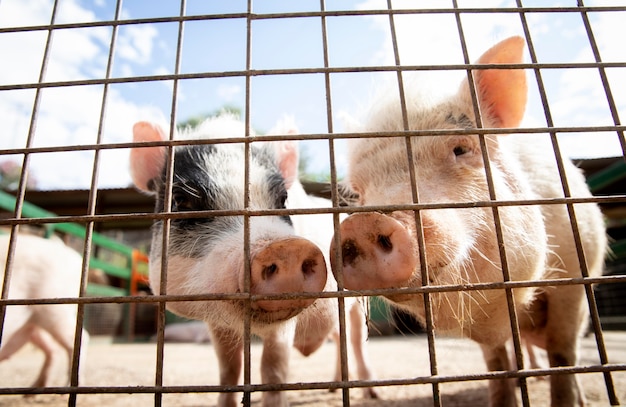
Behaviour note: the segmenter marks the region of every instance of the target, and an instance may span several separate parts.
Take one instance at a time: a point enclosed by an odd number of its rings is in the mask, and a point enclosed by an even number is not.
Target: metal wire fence
[[[58,14],[63,2],[58,0],[52,3],[49,23],[33,25],[6,25],[0,28],[0,37],[22,33],[38,33],[47,37],[41,53],[32,57],[41,61],[37,80],[30,82],[1,81],[0,95],[18,91],[33,92],[27,136],[23,145],[0,149],[0,156],[19,157],[22,169],[16,191],[17,205],[13,216],[0,221],[12,235],[2,292],[0,321],[9,307],[43,304],[78,304],[70,386],[64,387],[38,388],[0,388],[0,395],[19,394],[70,394],[68,405],[77,405],[77,394],[105,393],[122,394],[130,393],[155,394],[154,405],[162,405],[164,394],[195,392],[244,392],[243,404],[249,406],[251,393],[275,390],[341,389],[343,404],[350,405],[350,389],[371,386],[432,385],[434,405],[441,405],[439,383],[529,377],[553,374],[603,372],[611,404],[618,404],[611,373],[626,371],[626,365],[609,362],[592,285],[626,283],[624,275],[590,277],[584,272],[586,268],[580,235],[574,233],[583,272],[581,278],[564,278],[536,281],[509,281],[439,286],[427,285],[415,288],[338,291],[301,295],[305,298],[344,298],[365,296],[422,295],[453,291],[506,290],[509,294],[514,288],[584,285],[600,360],[597,365],[442,376],[437,374],[436,339],[431,321],[427,320],[426,329],[429,346],[431,375],[390,380],[357,381],[348,379],[344,302],[339,301],[343,380],[326,382],[268,384],[252,383],[250,315],[243,321],[245,334],[242,385],[166,386],[163,381],[163,370],[165,310],[168,303],[184,301],[241,301],[247,304],[262,299],[294,298],[295,294],[273,295],[253,295],[249,293],[250,219],[257,216],[332,213],[338,229],[340,215],[344,213],[410,211],[450,208],[491,208],[497,221],[499,208],[523,205],[566,205],[573,220],[574,204],[592,203],[624,205],[625,195],[578,197],[569,194],[563,169],[564,155],[558,149],[561,135],[587,135],[586,142],[592,144],[595,136],[610,137],[620,148],[615,155],[626,155],[625,126],[619,121],[624,112],[622,84],[626,68],[624,55],[605,62],[594,31],[593,17],[614,13],[626,17],[626,5],[613,3],[589,6],[580,1],[570,5],[523,5],[521,0],[490,8],[454,0],[449,5],[427,8],[401,7],[390,1],[367,8],[343,9],[341,5],[322,0],[307,11],[258,12],[251,0],[237,12],[188,14],[189,1],[181,0],[176,15],[127,19],[122,0],[116,0],[114,18],[84,22],[60,22]],[[85,297],[88,263],[83,261],[81,293],[75,298],[9,298],[13,251],[20,228],[52,223],[75,222],[84,225],[87,231],[82,256],[89,259],[94,225],[129,220],[162,221],[164,230],[163,243],[168,248],[170,223],[179,218],[241,216],[247,224],[243,249],[247,259],[247,292],[188,295]],[[100,215],[96,211],[103,154],[112,151],[125,151],[133,147],[162,146],[168,148],[194,144],[245,143],[291,139],[326,143],[332,208],[266,209],[214,210],[187,212],[127,213]],[[478,132],[482,137],[494,134],[550,134],[565,191],[562,198],[515,201],[499,200],[492,194],[491,199],[479,202],[421,203],[415,189],[412,203],[363,207],[341,207],[337,143],[356,138],[456,135],[473,135]],[[511,129],[484,128],[447,130],[410,130],[407,122],[402,133],[338,131],[338,114],[334,99],[339,76],[350,74],[391,74],[399,90],[402,111],[407,111],[404,93],[408,73],[453,71],[465,74],[487,68],[524,68],[537,93],[543,124]],[[283,79],[302,75],[321,76],[322,92],[323,130],[283,136],[253,135],[247,130],[243,137],[205,140],[185,140],[173,139],[136,144],[129,141],[106,141],[106,124],[115,119],[108,111],[112,88],[118,85],[168,81],[171,86],[168,134],[175,134],[178,120],[181,88],[194,80],[235,78],[244,84],[242,117],[247,129],[255,125],[255,80],[267,78]],[[156,375],[153,386],[82,386],[78,379],[85,305],[102,303],[149,303],[158,305],[159,325],[156,347]],[[33,156],[72,151],[93,153],[89,190],[89,202],[85,212],[51,218],[25,218],[21,216]],[[67,90],[91,86],[101,87],[102,93],[94,142],[75,144],[44,145],[36,141],[42,119],[41,107],[46,90]],[[245,65],[240,69],[185,72],[182,68],[186,29],[194,22],[235,21],[245,26],[245,53]],[[293,20],[312,21],[319,26],[321,58],[309,67],[274,66],[257,68],[253,59],[258,23],[275,24]],[[170,23],[177,29],[172,73],[116,76],[115,61],[121,29]],[[546,79],[555,73],[591,71],[598,75],[602,92],[592,95],[606,102],[609,121],[579,124],[554,121]],[[108,28],[106,64],[99,77],[48,80],[47,72],[56,37],[66,30]],[[398,35],[398,20],[421,17],[446,16],[453,19],[462,55],[460,63],[404,63],[402,39]],[[527,63],[492,66],[473,63],[470,54],[471,30],[466,30],[466,23],[474,16],[518,18],[518,33],[524,36],[530,58]],[[386,19],[392,53],[392,62],[364,66],[336,65],[331,60],[331,51],[343,20],[357,17]],[[592,60],[562,60],[539,52],[530,20],[540,15],[549,18],[556,14],[578,20],[588,42]],[[511,324],[517,354],[521,355],[520,334],[513,305],[510,299]],[[170,156],[165,201],[170,203],[173,162]],[[486,170],[487,183],[493,185],[492,173]],[[247,160],[244,165],[247,178],[251,169]],[[165,249],[162,260],[167,265],[169,255]],[[522,394],[524,404],[529,405],[528,394]],[[507,245],[500,232],[500,247]],[[502,256],[502,264],[506,269],[506,256]],[[572,220],[573,231],[578,225]],[[522,385],[522,393],[529,391]]]

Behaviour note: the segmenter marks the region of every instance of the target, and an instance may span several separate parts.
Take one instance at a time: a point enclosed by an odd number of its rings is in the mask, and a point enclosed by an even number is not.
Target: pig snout
[[[269,244],[256,253],[251,260],[251,293],[255,295],[290,293],[308,293],[323,292],[327,279],[327,270],[323,254],[316,245],[303,238],[287,238]],[[252,305],[253,309],[269,312],[284,311],[290,310],[299,311],[311,305],[316,299],[312,298],[296,298],[275,300],[271,299],[254,301]]]
[[[340,259],[343,268],[343,279],[344,287],[348,289],[357,290],[395,287],[404,285],[411,277],[418,263],[417,254],[414,248],[413,240],[406,227],[397,220],[386,215],[378,213],[361,213],[352,215],[343,221],[340,227],[341,259],[336,258],[335,250],[331,249],[331,264],[336,277]]]

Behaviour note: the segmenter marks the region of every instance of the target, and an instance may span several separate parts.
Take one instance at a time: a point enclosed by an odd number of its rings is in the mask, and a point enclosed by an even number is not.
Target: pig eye
[[[186,207],[190,206],[188,202],[183,195],[184,194],[178,194],[174,193],[172,197],[172,205],[174,210],[178,211],[185,210],[185,206]]]
[[[195,201],[190,195],[180,192],[173,192],[172,199],[172,209],[176,211],[190,211],[197,210],[197,198]]]
[[[288,194],[286,190],[282,191],[279,197],[280,204],[280,208],[286,208],[286,201],[288,197]]]
[[[465,146],[460,145],[455,147],[454,146],[453,152],[456,157],[463,155],[469,152],[470,150],[469,148]]]

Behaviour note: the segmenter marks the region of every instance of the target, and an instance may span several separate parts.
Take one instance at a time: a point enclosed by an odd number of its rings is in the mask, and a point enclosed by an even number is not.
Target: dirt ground
[[[88,348],[84,386],[150,386],[154,384],[156,367],[156,343],[118,344],[104,338],[93,337]],[[428,377],[430,372],[427,341],[424,335],[411,336],[390,336],[370,338],[368,345],[372,365],[378,379]],[[167,343],[165,347],[163,384],[167,386],[196,385],[213,385],[218,383],[217,364],[211,344],[177,344]],[[480,373],[486,371],[477,345],[468,340],[436,338],[437,369],[440,375],[450,375]],[[401,407],[416,406],[432,406],[432,386],[427,384],[377,387],[380,400],[364,400],[359,389],[350,389],[350,405],[362,407],[381,406]],[[335,346],[328,342],[312,356],[305,358],[293,351],[291,378],[292,383],[332,381],[335,362]],[[35,347],[27,346],[12,358],[0,364],[0,388],[27,387],[35,378],[43,356]],[[443,406],[487,406],[487,381],[469,381],[440,384]],[[85,394],[78,396],[78,406],[154,406],[154,394]],[[329,393],[327,389],[289,391],[291,406],[343,406],[342,392]],[[609,406],[603,374],[587,373],[579,375],[589,406]],[[0,406],[67,406],[68,395],[39,395],[29,398],[18,395],[0,395]],[[164,394],[162,406],[214,406],[217,398],[216,393],[191,393],[187,394]],[[626,332],[607,331],[605,337],[610,363],[626,363]],[[549,406],[548,380],[529,379],[529,393],[532,406]],[[598,364],[598,353],[593,336],[583,339],[580,365],[586,366]],[[613,372],[614,386],[622,403],[626,403],[626,371]],[[252,344],[252,382],[259,383],[258,368],[261,350],[260,343]],[[65,375],[63,361],[57,360],[56,365],[55,385],[62,386]],[[252,405],[260,405],[260,393],[252,393]]]

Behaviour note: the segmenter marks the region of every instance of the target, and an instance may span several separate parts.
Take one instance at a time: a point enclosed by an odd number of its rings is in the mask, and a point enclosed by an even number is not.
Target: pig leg
[[[26,344],[30,339],[31,333],[34,327],[32,324],[26,324],[16,330],[10,329],[10,327],[5,324],[5,328],[3,334],[3,338],[2,345],[0,349],[0,362],[8,359]]]
[[[76,321],[75,318],[76,314],[68,315],[67,310],[63,311],[58,308],[53,311],[45,313],[46,323],[41,325],[41,328],[45,329],[63,348],[66,351],[68,359],[68,383],[70,383],[72,364],[72,360],[74,348],[74,337]],[[86,357],[86,346],[88,342],[89,336],[85,330],[83,330],[80,354],[80,362],[84,361]],[[80,378],[82,381],[82,372]],[[79,370],[84,372],[84,369]]]
[[[272,332],[264,338],[264,344],[261,363],[261,376],[263,384],[278,384],[287,382],[289,369],[289,358],[294,339],[295,331],[295,321],[290,320],[287,324]],[[263,392],[262,403],[263,407],[287,407],[289,404],[286,396],[283,392],[275,391]]]
[[[523,342],[529,358],[529,367],[532,369],[539,369],[543,368],[537,357],[536,352],[533,346],[529,341],[524,341],[523,339]]]
[[[373,376],[364,349],[368,336],[367,323],[362,304],[356,299],[350,309],[350,341],[357,366],[357,372],[359,380],[372,380]],[[363,397],[370,398],[377,399],[378,395],[375,388],[363,388]]]
[[[0,361],[8,359],[28,342],[30,341],[44,352],[44,361],[38,377],[31,387],[45,387],[48,383],[48,379],[53,360],[54,348],[50,344],[51,338],[45,334],[42,330],[31,324],[25,324],[9,336],[7,341],[3,343],[2,349],[0,351]],[[30,394],[25,397],[30,397]]]
[[[340,334],[338,329],[335,329],[331,332],[330,337],[335,344],[337,352],[336,365],[334,379],[337,383],[341,381],[341,349]],[[336,389],[331,389],[328,391],[332,392],[336,391]]]
[[[521,342],[522,347],[526,352],[527,357],[528,355],[528,364],[527,368],[534,369],[543,369],[547,367],[542,362],[538,356],[536,352],[536,348],[530,340],[526,339],[522,335]],[[517,365],[515,351],[513,346],[511,342],[509,342],[510,347],[506,347],[509,351],[510,357],[510,369],[513,370],[517,369]],[[534,376],[538,380],[543,380],[547,377],[543,376]]]
[[[357,376],[359,380],[372,380],[373,376],[369,364],[364,348],[368,337],[367,327],[367,323],[362,305],[359,301],[355,300],[349,307],[349,313],[346,330],[348,335],[348,339],[352,348],[352,352],[356,362],[357,368]],[[335,378],[337,382],[341,381],[341,347],[339,331],[336,329],[331,333],[331,337],[336,344],[337,348],[337,360]],[[378,395],[377,391],[373,388],[363,388],[363,397],[377,399]]]
[[[546,350],[548,354],[548,359],[551,367],[575,366],[578,358],[577,353],[581,328],[586,321],[587,311],[584,301],[584,288],[579,286],[561,286],[550,292],[548,299],[548,317],[546,329]],[[563,406],[584,406],[585,402],[583,393],[575,375],[560,375],[550,375],[552,407]]]
[[[515,379],[498,379],[489,381],[490,407],[517,407],[516,389],[515,391],[516,383]],[[489,347],[485,345],[481,345],[481,347],[486,364],[489,371],[505,371],[509,370],[509,359],[506,347],[504,344],[494,347]]]
[[[212,328],[212,335],[214,347],[218,359],[220,372],[220,385],[229,386],[237,385],[241,371],[242,363],[243,344],[241,337],[236,336],[232,331],[216,328]],[[236,398],[236,393],[220,393],[218,400],[218,407],[236,407],[238,404]]]
[[[34,328],[31,333],[30,339],[34,345],[41,349],[45,356],[44,363],[41,368],[39,376],[32,386],[33,387],[45,387],[49,385],[49,380],[48,380],[52,365],[55,349],[54,340],[43,330],[38,328]]]
[[[44,354],[44,361],[38,377],[31,387],[44,387],[48,385],[51,368],[55,349],[52,343],[52,338],[41,329],[31,324],[26,324],[13,333],[3,345],[0,351],[0,361],[8,359],[28,342],[30,341],[36,346],[42,350]]]

